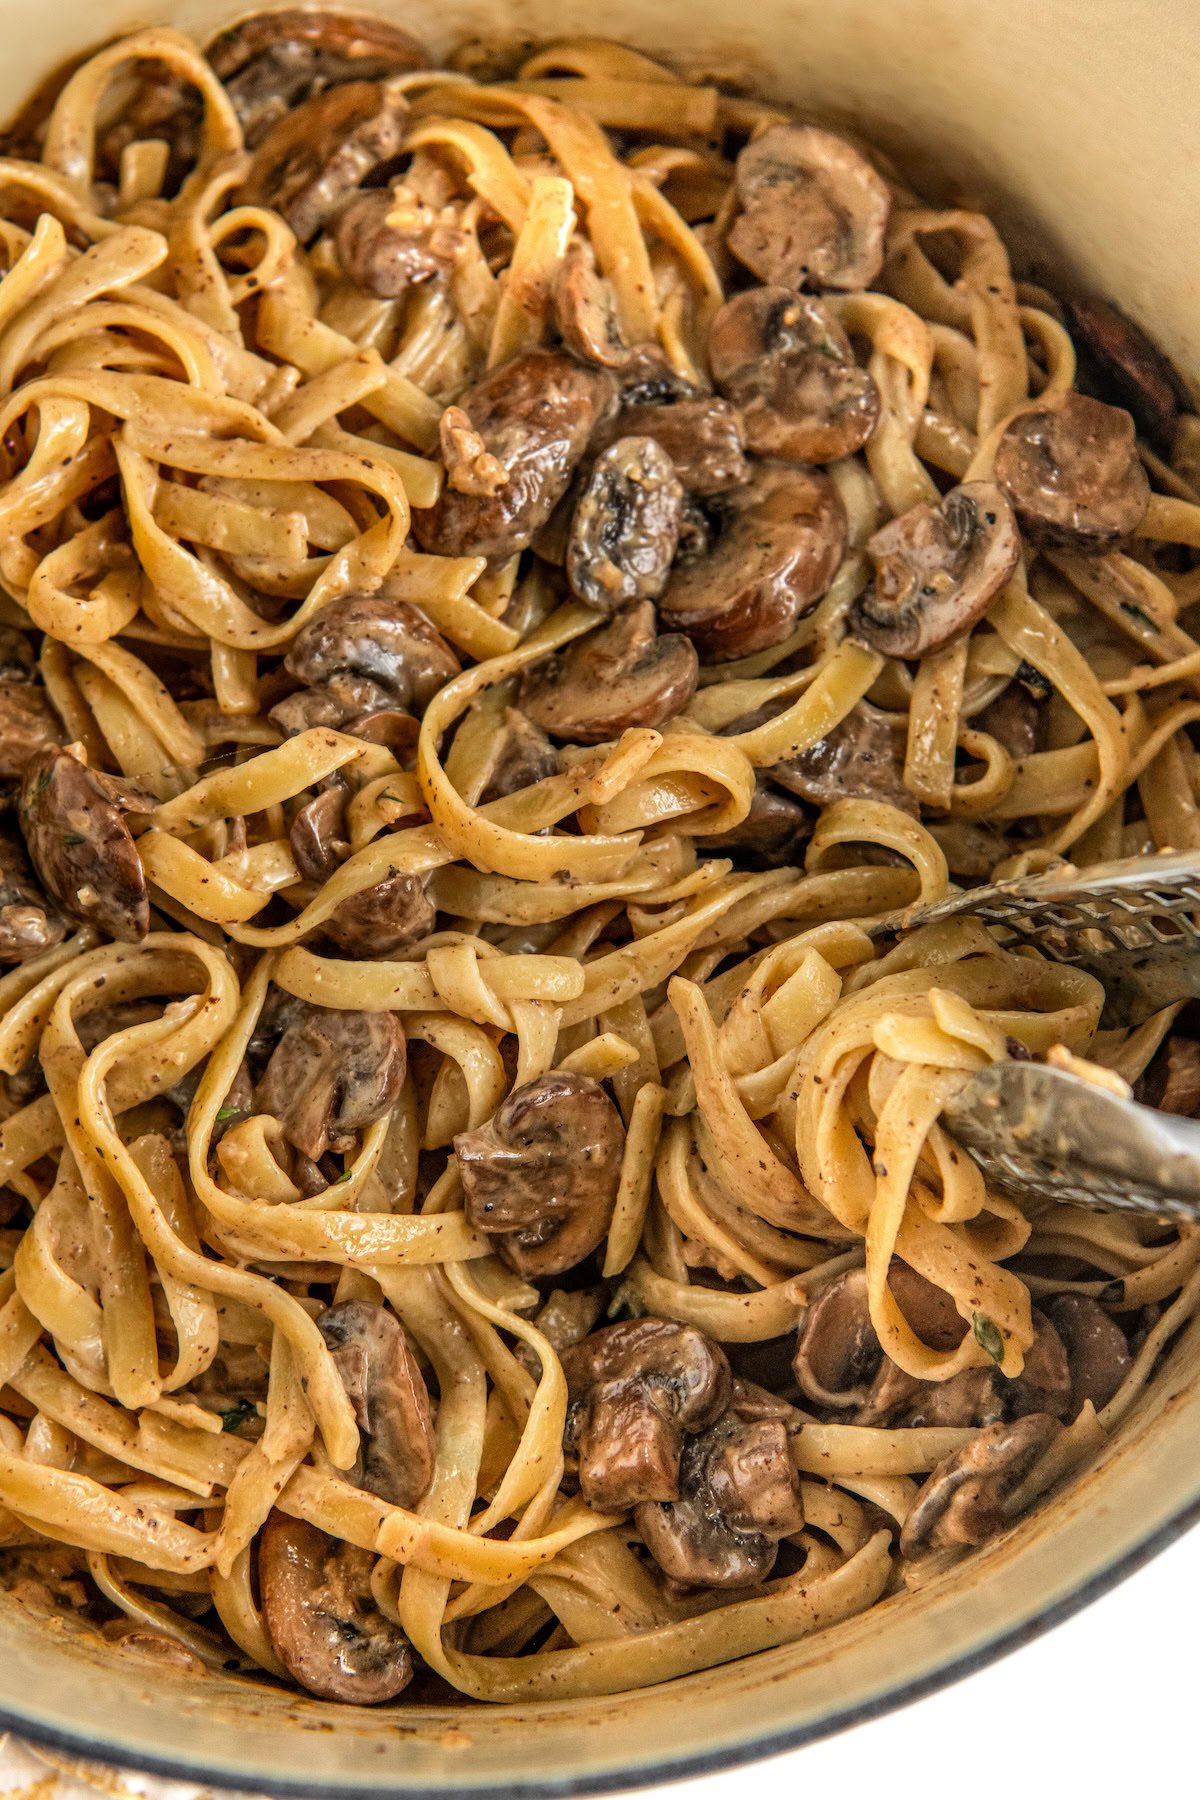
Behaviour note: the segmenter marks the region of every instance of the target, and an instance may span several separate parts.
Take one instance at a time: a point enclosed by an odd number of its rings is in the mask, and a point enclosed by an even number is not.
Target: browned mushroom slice
[[[341,710],[343,719],[384,707],[420,714],[438,691],[462,668],[451,646],[415,607],[379,596],[349,595],[320,609],[294,639],[285,658],[285,667],[296,679],[322,692]],[[271,714],[276,718],[289,702],[282,702]]]
[[[1038,747],[1043,715],[1041,705],[1020,681],[1013,680],[998,697],[972,719],[972,726],[996,739],[1015,760],[1032,755]]]
[[[36,678],[36,657],[27,633],[14,627],[0,627],[0,683],[32,683]]]
[[[526,714],[552,736],[585,745],[606,742],[630,727],[658,727],[677,714],[692,698],[699,678],[696,651],[685,636],[655,634],[655,607],[647,600],[625,611],[610,623],[542,662],[524,676],[519,701]]]
[[[429,897],[423,879],[412,875],[397,873],[341,902],[321,928],[349,957],[366,959],[391,957],[429,934],[436,922],[436,909]]]
[[[702,841],[704,850],[719,853],[730,849],[755,860],[755,865],[771,867],[786,863],[799,863],[803,845],[812,832],[812,818],[803,806],[759,773],[748,814],[740,824],[721,834],[706,836]]]
[[[1200,1045],[1194,1040],[1173,1033],[1134,1086],[1134,1099],[1176,1116],[1191,1118],[1200,1114]]]
[[[273,1511],[259,1537],[257,1566],[263,1617],[272,1646],[294,1681],[320,1698],[358,1705],[374,1705],[396,1697],[412,1678],[412,1656],[407,1637],[375,1605],[369,1582],[376,1559],[369,1551],[327,1535],[307,1523]]]
[[[426,1494],[433,1479],[436,1449],[429,1394],[402,1324],[385,1306],[364,1301],[346,1301],[324,1310],[317,1322],[352,1405],[361,1434],[359,1455],[354,1468],[345,1472],[345,1479],[393,1504],[413,1509]]]
[[[544,731],[517,708],[506,709],[504,729],[494,749],[490,775],[480,797],[481,804],[506,796],[558,773],[559,764],[558,754]]]
[[[397,26],[373,15],[296,8],[256,14],[217,35],[206,51],[208,60],[227,89],[242,125],[247,144],[252,148],[271,125],[304,100],[347,81],[371,81],[427,66],[428,58],[420,45]]]
[[[1007,1519],[1003,1504],[1065,1428],[1050,1415],[1033,1413],[1013,1422],[997,1422],[984,1427],[963,1448],[940,1463],[920,1489],[901,1533],[900,1548],[905,1557],[915,1557],[930,1549],[980,1545],[1005,1527]]]
[[[750,476],[740,416],[727,401],[717,396],[692,394],[666,400],[638,400],[624,406],[613,424],[597,433],[592,448],[602,450],[621,437],[652,438],[670,458],[678,478],[687,494],[713,495],[743,486]]]
[[[669,456],[653,438],[621,437],[599,456],[575,508],[566,555],[566,570],[573,593],[597,610],[610,614],[634,602],[657,599],[664,590],[677,549],[684,493]]]
[[[1099,1411],[1112,1399],[1132,1367],[1132,1356],[1124,1333],[1118,1324],[1097,1301],[1087,1296],[1065,1293],[1048,1302],[1046,1311],[1064,1347],[1070,1370],[1070,1394],[1066,1416],[1073,1419],[1087,1400]]]
[[[307,243],[335,219],[346,201],[374,169],[398,155],[402,145],[407,107],[402,97],[376,83],[360,80],[327,89],[291,110],[268,129],[255,150],[240,197],[244,202],[268,206],[281,213],[302,243]]]
[[[348,794],[344,785],[334,782],[300,807],[289,826],[289,843],[300,874],[307,881],[324,882],[349,854],[349,842],[343,835],[346,828],[345,815]]]
[[[355,1134],[384,1116],[398,1100],[407,1070],[404,1032],[393,1014],[337,1010],[298,1003],[283,1016],[290,1018],[256,1088],[256,1108],[280,1119],[287,1139],[314,1162],[328,1149],[349,1149]]]
[[[272,722],[289,737],[313,728],[323,727],[342,728],[347,718],[347,707],[336,700],[333,695],[321,689],[311,688],[288,695],[270,708],[269,716]]]
[[[715,384],[741,411],[747,444],[756,454],[798,462],[827,463],[861,449],[873,431],[879,412],[879,396],[870,374],[856,363],[848,336],[827,307],[781,286],[749,289],[728,301],[716,314],[709,333],[709,355]]]
[[[970,630],[979,621],[1014,571],[1020,555],[1020,539],[1014,514],[998,487],[988,482],[970,482],[951,490],[935,508],[921,503],[875,532],[866,546],[875,568],[875,580],[853,609],[852,628],[874,649],[899,658],[922,658]]]
[[[0,963],[18,963],[37,955],[61,942],[66,934],[65,920],[38,885],[19,843],[6,835],[0,835]]]
[[[751,654],[781,642],[824,595],[841,561],[847,538],[846,515],[834,484],[821,471],[776,465],[760,465],[745,488],[725,498],[723,529],[710,555],[677,564],[659,609],[664,625],[689,634],[703,662],[724,662]]]
[[[677,1582],[715,1588],[742,1588],[766,1579],[776,1559],[779,1539],[803,1529],[804,1515],[798,1476],[791,1456],[786,1425],[778,1418],[745,1418],[734,1405],[704,1433],[685,1442],[680,1462],[679,1499],[668,1503],[643,1502],[636,1507],[635,1522],[648,1550],[665,1574]]]
[[[743,210],[728,234],[729,249],[763,282],[795,289],[803,287],[856,290],[870,286],[881,270],[891,201],[887,184],[867,160],[846,138],[814,126],[781,123],[769,127],[742,150],[736,162],[736,191]]]
[[[1054,1325],[1046,1315],[1035,1308],[1033,1312],[1034,1339],[1025,1354],[1021,1374],[1001,1382],[1005,1416],[1015,1419],[1032,1413],[1046,1413],[1065,1419],[1070,1417],[1071,1374],[1066,1348]]]
[[[399,298],[411,288],[451,273],[464,241],[462,230],[429,210],[428,220],[422,215],[405,224],[388,223],[396,204],[389,190],[369,190],[350,202],[338,219],[333,235],[341,268],[348,279],[380,298]]]
[[[12,779],[20,776],[32,756],[57,744],[63,734],[61,722],[44,689],[30,681],[19,678],[12,680],[0,680],[0,779]]]
[[[68,751],[49,748],[38,752],[25,766],[19,805],[20,824],[35,872],[50,895],[71,915],[95,925],[118,941],[139,942],[149,931],[149,902],[142,862],[122,814],[127,811],[150,813],[156,802],[127,783],[89,768]]]
[[[596,1247],[607,1231],[616,1199],[625,1139],[621,1116],[601,1086],[589,1077],[563,1071],[553,1071],[511,1092],[487,1125],[454,1138],[467,1218],[475,1229],[494,1238],[498,1254],[518,1273],[538,1276],[557,1274],[576,1265]]]
[[[1179,385],[1169,363],[1140,329],[1107,302],[1095,297],[1081,297],[1063,301],[1071,336],[1092,361],[1112,396],[1131,412],[1148,436],[1163,446],[1169,446],[1180,407]]]
[[[588,367],[562,352],[533,351],[500,365],[460,398],[458,409],[478,441],[469,451],[470,473],[462,477],[452,463],[440,498],[432,509],[413,511],[413,528],[423,549],[443,554],[505,557],[527,548],[561,499],[599,421],[615,402],[615,383],[606,371]],[[490,479],[478,479],[480,456],[489,458]]]
[[[828,736],[795,757],[772,767],[772,778],[788,790],[822,808],[844,798],[862,798],[882,801],[917,817],[917,801],[903,784],[904,748],[904,722],[861,701]]]
[[[671,1321],[649,1317],[609,1326],[562,1352],[562,1365],[570,1392],[564,1446],[577,1460],[581,1492],[588,1505],[617,1512],[637,1503],[676,1500],[685,1435],[699,1433],[714,1423],[726,1408],[732,1387],[728,1361],[720,1347],[697,1329]]]
[[[555,284],[554,297],[555,322],[565,347],[585,362],[618,370],[629,361],[630,351],[621,334],[613,291],[610,284],[599,274],[591,245],[587,240],[576,237],[571,241]]]
[[[995,454],[994,478],[1014,508],[1022,527],[1036,543],[1098,553],[1116,547],[1133,534],[1144,515],[1150,496],[1148,477],[1137,454],[1133,420],[1127,412],[1072,391],[1054,405],[1021,413],[1005,429]]]
[[[849,1270],[827,1286],[807,1309],[798,1336],[793,1368],[802,1392],[820,1405],[843,1408],[866,1406],[881,1410],[875,1384],[886,1360],[869,1314],[866,1271],[862,1268]],[[917,1335],[934,1350],[947,1351],[957,1347],[967,1328],[948,1295],[900,1261],[892,1262],[888,1281],[895,1299]],[[910,1397],[917,1384],[911,1382],[902,1396],[898,1390],[889,1397],[889,1405]]]

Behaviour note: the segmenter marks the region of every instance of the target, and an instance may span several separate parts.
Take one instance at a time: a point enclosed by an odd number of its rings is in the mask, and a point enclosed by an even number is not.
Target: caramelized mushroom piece
[[[289,844],[301,876],[308,881],[323,882],[334,872],[349,853],[349,841],[342,835],[346,828],[345,813],[348,794],[344,785],[334,782],[305,803],[296,813],[289,828]]]
[[[516,707],[506,709],[504,730],[495,748],[490,775],[480,797],[481,804],[506,796],[558,773],[559,765],[558,755],[544,731]]]
[[[846,545],[847,521],[835,485],[821,471],[761,464],[744,489],[725,498],[723,529],[709,555],[677,564],[660,605],[660,616],[667,627],[688,633],[705,663],[734,660],[780,643],[821,599],[837,570]]]
[[[740,824],[721,834],[706,836],[702,841],[703,850],[719,852],[734,850],[766,867],[799,862],[802,846],[811,834],[813,821],[805,808],[789,795],[780,791],[760,773],[756,777],[755,789],[748,815]]]
[[[385,1306],[365,1301],[346,1301],[326,1309],[317,1322],[352,1406],[361,1433],[359,1456],[352,1470],[345,1471],[345,1480],[393,1504],[413,1509],[429,1490],[434,1472],[436,1449],[429,1394],[402,1324]]]
[[[62,724],[44,689],[19,676],[14,679],[0,679],[0,779],[13,779],[20,776],[33,755],[56,745],[62,735]]]
[[[938,1465],[920,1489],[899,1539],[903,1556],[913,1558],[930,1549],[979,1545],[1004,1528],[1007,1521],[1003,1501],[1016,1489],[1064,1429],[1058,1420],[1045,1414],[1032,1413],[1014,1422],[995,1422],[981,1429],[965,1446]]]
[[[256,1109],[279,1118],[288,1141],[315,1162],[327,1149],[344,1150],[351,1146],[355,1134],[384,1116],[398,1100],[407,1070],[404,1032],[394,1014],[330,1009],[297,1002],[283,1014],[288,1021],[256,1088]]]
[[[848,290],[866,289],[881,271],[891,202],[887,184],[867,160],[847,139],[816,126],[781,123],[770,126],[741,150],[736,167],[736,190],[743,209],[728,233],[728,249],[764,283],[796,289],[803,287]]]
[[[293,639],[284,661],[289,674],[314,689],[340,713],[340,718],[310,718],[292,704],[303,697],[293,695],[273,708],[270,716],[286,730],[304,729],[311,723],[338,724],[364,712],[390,707],[417,714],[462,667],[450,645],[415,607],[378,596],[348,595],[321,608]],[[304,725],[293,721],[304,715]]]
[[[553,1071],[513,1091],[485,1126],[457,1135],[453,1144],[463,1185],[465,1211],[472,1228],[494,1238],[496,1251],[513,1270],[527,1276],[555,1275],[576,1265],[596,1247],[608,1230],[617,1193],[626,1134],[619,1113],[601,1086],[589,1077],[564,1071]]]
[[[1046,1314],[1035,1308],[1032,1315],[1034,1330],[1033,1342],[1025,1354],[1021,1373],[1010,1379],[1001,1379],[1004,1416],[1015,1418],[1034,1413],[1047,1413],[1065,1420],[1073,1416],[1070,1406],[1072,1380],[1066,1348],[1056,1328]]]
[[[599,456],[575,507],[566,556],[566,569],[571,590],[584,602],[609,615],[635,602],[657,599],[664,590],[677,549],[684,493],[669,456],[652,437],[621,437]]]
[[[1047,1303],[1047,1314],[1065,1350],[1070,1372],[1070,1392],[1066,1417],[1075,1418],[1085,1402],[1090,1400],[1097,1410],[1103,1409],[1114,1396],[1132,1367],[1132,1356],[1124,1333],[1119,1325],[1096,1300],[1084,1295],[1062,1294]]]
[[[0,626],[0,683],[12,683],[29,684],[36,680],[36,658],[27,634],[17,628]]]
[[[207,58],[226,88],[241,123],[248,147],[254,148],[268,128],[308,98],[348,81],[372,81],[427,66],[428,58],[420,45],[401,29],[374,15],[297,8],[255,14],[219,34],[207,48]]]
[[[766,1579],[775,1563],[779,1540],[804,1528],[804,1512],[798,1476],[790,1452],[787,1427],[781,1418],[744,1417],[736,1401],[713,1426],[685,1442],[680,1460],[679,1499],[668,1503],[644,1502],[635,1507],[635,1521],[647,1549],[664,1573],[677,1582],[714,1588],[746,1587]]]
[[[257,1564],[263,1616],[271,1644],[291,1676],[303,1687],[320,1698],[358,1705],[373,1705],[395,1698],[412,1678],[412,1658],[408,1639],[376,1606],[369,1584],[376,1557],[357,1546],[329,1536],[311,1525],[274,1511],[260,1533]]]
[[[1072,337],[1095,366],[1095,370],[1119,404],[1128,409],[1148,436],[1163,447],[1169,447],[1180,406],[1179,385],[1167,360],[1136,325],[1108,303],[1094,296],[1066,299],[1063,304]]]
[[[1041,705],[1020,681],[1014,679],[997,698],[972,719],[973,726],[996,739],[1013,758],[1018,760],[1034,753],[1038,746],[1042,719]]]
[[[446,483],[434,508],[413,511],[413,528],[423,549],[442,554],[506,557],[528,547],[561,499],[599,421],[615,402],[615,385],[608,372],[586,366],[561,352],[531,351],[495,368],[461,397],[458,409],[476,442],[469,449],[466,475],[450,463]]]
[[[867,443],[879,414],[879,396],[870,374],[856,363],[847,333],[826,306],[782,286],[747,289],[724,304],[713,319],[709,335],[710,361],[715,385],[740,409],[748,447],[759,455],[806,463],[825,463],[850,455]]]
[[[866,1270],[859,1267],[845,1272],[824,1288],[807,1309],[798,1334],[793,1369],[802,1392],[820,1405],[840,1408],[870,1406],[873,1411],[880,1410],[876,1384],[886,1360],[869,1314]],[[960,1342],[967,1328],[948,1295],[899,1260],[892,1262],[888,1281],[894,1297],[916,1334],[935,1351],[950,1351]],[[890,1406],[900,1397],[907,1399],[919,1384],[912,1381],[903,1396],[889,1395]]]
[[[586,363],[618,370],[629,361],[630,351],[621,334],[613,291],[608,281],[599,274],[591,244],[585,239],[574,237],[569,245],[556,281],[554,293],[555,323],[566,348]]]
[[[349,280],[380,298],[397,298],[421,284],[450,273],[464,242],[462,230],[428,209],[404,224],[388,223],[397,206],[389,190],[368,190],[350,202],[337,220],[333,235],[341,268]]]
[[[65,921],[37,884],[20,844],[11,837],[0,835],[0,963],[18,963],[40,954],[62,941],[66,934]]]
[[[1134,425],[1129,413],[1072,391],[1053,405],[1021,413],[1005,429],[995,454],[994,477],[1017,513],[1021,525],[1035,543],[1068,548],[1081,553],[1101,553],[1120,544],[1135,532],[1151,497],[1148,478],[1136,450]]]
[[[689,494],[713,495],[743,486],[750,476],[740,416],[725,399],[708,395],[685,394],[677,398],[636,400],[624,405],[613,424],[597,432],[592,448],[603,450],[620,438],[635,437],[653,439],[670,459],[683,489]]]
[[[349,957],[367,959],[390,957],[431,933],[436,921],[436,909],[420,876],[397,873],[341,902],[321,928]]]
[[[327,89],[284,114],[261,136],[239,197],[245,203],[269,206],[281,213],[302,244],[307,243],[336,218],[342,207],[373,170],[398,155],[403,143],[407,103],[379,83],[357,80]]]
[[[818,806],[825,807],[842,798],[862,798],[882,801],[916,817],[919,804],[903,784],[904,748],[904,722],[864,702],[859,702],[829,735],[795,757],[772,767],[772,778],[788,790]]]
[[[145,877],[138,851],[123,817],[124,812],[151,813],[156,803],[132,784],[90,769],[68,750],[49,748],[37,752],[25,766],[19,804],[20,823],[34,870],[48,893],[71,915],[96,926],[118,942],[139,942],[149,931],[149,902]]]
[[[563,1445],[576,1460],[583,1499],[597,1509],[619,1511],[638,1503],[676,1500],[680,1493],[680,1463],[686,1435],[697,1434],[716,1422],[728,1404],[731,1390],[730,1366],[722,1349],[697,1329],[650,1316],[609,1326],[564,1351],[561,1359],[570,1397]]]
[[[520,692],[520,704],[529,717],[553,736],[582,744],[604,743],[631,727],[658,727],[677,714],[690,701],[698,682],[698,659],[690,640],[677,634],[655,635],[655,607],[648,600],[626,610],[602,628],[576,641],[525,673]]]
[[[1021,540],[1013,513],[999,488],[988,482],[971,482],[952,489],[936,507],[921,503],[875,532],[866,546],[875,568],[875,581],[857,603],[851,616],[853,629],[875,650],[900,658],[924,657],[973,628],[1017,567]]]

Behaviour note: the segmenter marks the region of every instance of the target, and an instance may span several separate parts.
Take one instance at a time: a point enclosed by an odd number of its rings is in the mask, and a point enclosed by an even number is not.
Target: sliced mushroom
[[[496,1251],[511,1268],[526,1276],[555,1275],[576,1265],[595,1248],[607,1232],[617,1194],[625,1137],[620,1115],[602,1087],[588,1076],[554,1070],[514,1090],[486,1126],[457,1135],[454,1141],[467,1218],[475,1229],[495,1239]]]
[[[1200,1045],[1195,1040],[1172,1033],[1134,1086],[1134,1099],[1176,1116],[1191,1118],[1200,1114]]]
[[[713,319],[709,335],[709,353],[714,383],[741,412],[747,445],[759,455],[806,463],[825,463],[853,454],[868,441],[879,415],[879,395],[870,374],[858,365],[845,330],[825,305],[781,286],[748,289],[726,302]]]
[[[1014,759],[1021,759],[1034,753],[1038,747],[1043,715],[1041,705],[1020,681],[1011,681],[1003,692],[972,720],[972,726],[996,739]]]
[[[1132,1367],[1132,1357],[1124,1331],[1096,1300],[1084,1295],[1062,1294],[1047,1303],[1046,1312],[1065,1349],[1070,1371],[1070,1393],[1066,1416],[1073,1419],[1087,1400],[1098,1410],[1102,1409],[1114,1396]]]
[[[1065,1419],[1071,1418],[1070,1403],[1072,1381],[1067,1352],[1062,1339],[1051,1320],[1035,1307],[1033,1313],[1034,1339],[1025,1354],[1021,1374],[1001,1382],[1005,1417],[1016,1418],[1033,1413],[1046,1413]]]
[[[38,752],[25,766],[19,805],[20,822],[33,867],[45,889],[71,915],[97,926],[116,941],[139,942],[149,931],[149,902],[145,877],[138,851],[122,815],[127,811],[149,813],[157,803],[129,783],[90,769],[69,751],[49,748]]]
[[[310,729],[322,727],[343,728],[347,718],[347,708],[328,692],[317,688],[306,688],[287,696],[270,708],[269,716],[272,722],[289,737]]]
[[[1071,336],[1095,366],[1095,371],[1116,401],[1128,409],[1149,437],[1163,447],[1169,447],[1180,406],[1179,386],[1169,363],[1137,326],[1104,300],[1094,297],[1078,297],[1063,301]]]
[[[349,853],[349,841],[342,835],[346,828],[345,814],[348,795],[345,786],[335,781],[301,806],[289,826],[289,844],[301,876],[308,881],[323,882],[333,873]]]
[[[680,1492],[680,1463],[686,1435],[697,1434],[716,1422],[727,1406],[732,1386],[728,1362],[720,1347],[697,1329],[671,1321],[648,1317],[607,1327],[564,1351],[561,1358],[570,1400],[564,1440],[567,1453],[576,1459],[583,1500],[597,1509],[619,1511],[638,1503],[677,1500]]]
[[[873,1411],[880,1411],[879,1396],[873,1391],[886,1361],[869,1313],[866,1270],[860,1268],[847,1271],[823,1289],[806,1311],[798,1336],[793,1367],[802,1392],[820,1405],[841,1408],[870,1406]],[[966,1327],[948,1295],[902,1262],[892,1262],[888,1281],[894,1297],[916,1334],[935,1351],[950,1351],[962,1340]],[[895,1405],[898,1395],[891,1395],[888,1404]]]
[[[324,695],[340,712],[342,720],[324,719],[315,722],[334,724],[377,709],[394,707],[417,715],[462,666],[448,643],[415,607],[379,596],[348,595],[321,608],[293,639],[284,661],[289,674]],[[291,697],[273,708],[271,717],[288,729]]]
[[[289,1020],[256,1087],[255,1103],[259,1111],[278,1117],[289,1143],[316,1162],[327,1149],[350,1149],[354,1135],[386,1115],[400,1096],[407,1068],[404,1032],[394,1014],[329,1009],[298,1002],[283,1015]]]
[[[983,616],[1016,567],[1020,553],[1020,538],[1013,512],[998,487],[988,482],[971,482],[952,489],[935,508],[922,503],[885,525],[868,540],[867,549],[875,568],[875,580],[851,613],[852,628],[874,649],[899,658],[925,657],[971,629]]]
[[[247,145],[254,148],[268,128],[306,100],[346,81],[371,81],[427,66],[428,58],[420,45],[400,28],[374,15],[297,8],[256,14],[217,35],[205,52],[211,65],[224,84],[240,120]]]
[[[677,1582],[714,1588],[742,1588],[766,1579],[776,1559],[779,1540],[804,1528],[804,1512],[798,1476],[791,1456],[787,1428],[780,1418],[745,1418],[735,1404],[716,1423],[684,1444],[680,1462],[679,1499],[668,1503],[643,1502],[635,1508],[635,1521],[646,1547],[665,1574]]]
[[[20,844],[8,835],[0,835],[0,963],[20,963],[62,942],[66,934],[65,920],[38,885]]]
[[[321,928],[349,957],[367,959],[389,958],[429,934],[436,923],[436,909],[421,877],[397,873],[341,902]]]
[[[407,1637],[375,1606],[370,1583],[376,1559],[371,1553],[276,1511],[271,1514],[259,1537],[257,1565],[263,1617],[272,1646],[291,1676],[304,1688],[323,1699],[372,1706],[396,1697],[412,1678],[412,1656]]]
[[[608,624],[553,655],[526,673],[520,691],[520,705],[530,718],[553,736],[584,745],[607,742],[630,727],[658,727],[682,710],[694,694],[698,679],[698,659],[690,640],[678,634],[656,635],[654,605],[647,600],[618,615]]]
[[[760,773],[757,778],[749,812],[740,824],[721,834],[706,836],[702,841],[704,850],[717,853],[732,850],[752,859],[756,866],[772,867],[800,862],[802,847],[812,832],[812,816],[791,796],[782,792]]]
[[[19,678],[14,680],[0,680],[0,780],[20,777],[32,755],[57,745],[63,734],[61,722],[44,689],[33,683]]]
[[[596,433],[593,448],[601,451],[621,437],[652,438],[668,456],[686,493],[710,496],[743,486],[750,477],[740,416],[726,400],[712,395],[685,394],[679,398],[634,400],[624,404],[614,423]]]
[[[402,1324],[385,1306],[365,1301],[346,1301],[326,1309],[317,1322],[352,1405],[361,1436],[358,1460],[345,1479],[395,1505],[413,1509],[426,1494],[433,1480],[436,1448],[429,1394]]]
[[[389,190],[368,190],[350,202],[337,220],[333,236],[341,268],[349,280],[380,298],[398,298],[414,287],[451,273],[464,242],[463,231],[428,208],[417,210],[402,224],[389,222],[396,212],[396,202]]]
[[[994,477],[1017,513],[1021,525],[1035,543],[1097,553],[1116,547],[1132,535],[1145,513],[1150,497],[1149,479],[1136,451],[1134,425],[1129,413],[1072,391],[1053,405],[1021,413],[1005,429],[995,454]]]
[[[922,1486],[905,1523],[900,1540],[902,1555],[912,1558],[930,1549],[979,1545],[1004,1528],[1007,1518],[1003,1504],[1064,1429],[1060,1422],[1048,1415],[1033,1413],[1013,1422],[997,1422],[984,1427],[964,1447],[941,1462]]]
[[[619,369],[629,361],[630,351],[621,334],[612,286],[599,273],[591,243],[576,236],[569,245],[556,281],[554,293],[555,322],[565,347],[585,362],[612,369]]]
[[[532,351],[497,367],[460,398],[458,409],[475,440],[468,453],[468,476],[462,478],[451,463],[447,480],[435,507],[413,513],[413,527],[423,548],[440,554],[506,557],[528,547],[565,492],[598,422],[615,403],[615,383],[606,371],[589,367],[561,352]],[[480,457],[488,458],[486,479],[480,479]]]
[[[774,765],[771,777],[788,790],[822,808],[844,798],[862,798],[882,801],[916,817],[919,805],[903,784],[905,723],[865,702],[859,702],[832,732],[798,756]]]
[[[669,456],[652,437],[621,437],[599,456],[575,507],[566,556],[566,571],[571,589],[584,602],[609,615],[635,602],[658,599],[665,588],[678,545],[684,493]]]
[[[867,160],[847,139],[816,126],[781,123],[770,126],[741,151],[736,164],[736,193],[743,209],[728,233],[729,250],[763,282],[790,288],[858,290],[871,285],[881,270],[891,201],[888,185]]]
[[[517,708],[506,709],[503,733],[494,748],[494,758],[487,783],[480,796],[481,805],[505,796],[559,773],[559,755],[544,731]]]
[[[287,112],[267,129],[256,147],[240,195],[242,202],[272,207],[283,216],[301,243],[307,243],[333,221],[370,172],[400,154],[408,107],[402,96],[375,82],[357,80],[326,89]]]
[[[36,657],[28,636],[25,632],[13,627],[0,627],[0,683],[32,683],[36,677]]]
[[[780,643],[824,595],[840,563],[847,540],[846,515],[834,484],[821,471],[768,464],[758,466],[745,488],[725,498],[723,528],[709,555],[677,564],[660,605],[660,616],[667,627],[688,633],[705,663],[733,660]]]

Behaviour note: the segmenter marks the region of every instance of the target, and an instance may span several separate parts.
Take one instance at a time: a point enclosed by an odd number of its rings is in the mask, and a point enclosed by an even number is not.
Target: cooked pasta
[[[1003,946],[975,919],[909,927],[906,910],[986,879],[1200,844],[1199,431],[1187,390],[1135,328],[1102,302],[1021,283],[985,214],[926,205],[873,148],[604,40],[463,46],[442,69],[390,22],[307,11],[256,15],[202,48],[164,28],[121,37],[49,81],[10,128],[0,160],[0,776],[7,783],[0,904],[0,1564],[13,1596],[135,1651],[372,1704],[412,1690],[501,1702],[611,1694],[786,1643],[859,1611],[1008,1525],[1104,1444],[1200,1297],[1200,1233],[999,1194],[939,1121],[962,1079],[993,1060],[1043,1056],[1173,1112],[1200,1111],[1200,1057],[1180,1005],[1117,1029],[1093,974]]]

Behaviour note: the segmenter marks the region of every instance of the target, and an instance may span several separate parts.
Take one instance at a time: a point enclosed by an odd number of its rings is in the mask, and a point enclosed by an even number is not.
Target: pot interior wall
[[[99,1755],[198,1771],[232,1785],[311,1790],[520,1790],[525,1784],[615,1784],[625,1771],[664,1772],[703,1757],[748,1754],[756,1744],[818,1730],[1020,1632],[1131,1557],[1200,1499],[1193,1447],[1200,1430],[1200,1396],[1190,1384],[1200,1353],[1200,1331],[1191,1330],[1094,1472],[960,1572],[811,1641],[660,1689],[598,1702],[450,1713],[407,1708],[383,1714],[320,1706],[217,1676],[200,1681],[52,1633],[10,1605],[0,1606],[0,1714]],[[1200,238],[1194,228],[1200,165],[1183,157],[1181,122],[1189,117],[1200,50],[1200,11],[1189,1],[1007,0],[761,0],[751,9],[702,0],[609,0],[605,33],[737,76],[834,120],[855,123],[900,157],[914,179],[936,194],[965,193],[993,207],[1022,250],[1073,271],[1136,315],[1187,373],[1200,373]],[[169,21],[205,36],[238,13],[222,0],[58,0],[50,7],[0,0],[5,52],[0,71],[0,115],[68,53],[139,25]],[[418,0],[382,6],[438,50],[465,35],[501,32],[543,38],[594,29],[596,12],[582,0]]]

